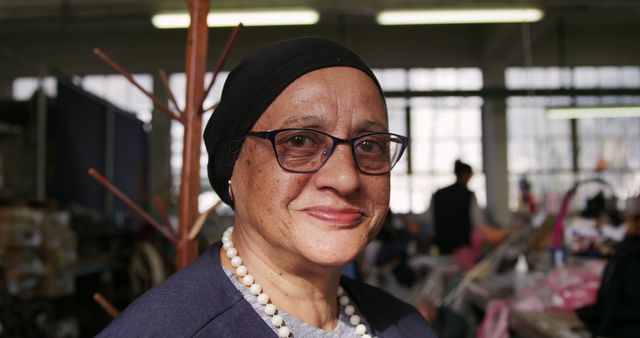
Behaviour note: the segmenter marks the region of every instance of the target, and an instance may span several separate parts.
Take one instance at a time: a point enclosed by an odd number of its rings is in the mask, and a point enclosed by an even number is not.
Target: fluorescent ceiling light
[[[185,28],[189,26],[190,22],[190,18],[188,14],[184,13],[165,13],[163,14],[159,14],[153,15],[151,20],[154,27],[161,29],[180,28]]]
[[[548,109],[546,112],[547,117],[553,119],[576,119],[599,118],[619,118],[640,117],[640,106],[602,106],[598,107],[574,107],[552,108]]]
[[[390,10],[380,12],[377,16],[377,22],[381,25],[415,25],[438,24],[458,24],[481,23],[507,23],[534,22],[540,20],[544,14],[540,9],[527,7],[528,8],[505,8],[483,9],[443,9],[421,10]]]
[[[208,13],[207,21],[208,27],[233,27],[241,23],[245,26],[273,26],[296,25],[311,25],[317,23],[319,16],[318,12],[310,9],[285,9],[281,10],[263,10],[241,11],[217,11]],[[190,23],[190,16],[186,13],[165,13],[152,16],[152,24],[157,28],[187,28]]]

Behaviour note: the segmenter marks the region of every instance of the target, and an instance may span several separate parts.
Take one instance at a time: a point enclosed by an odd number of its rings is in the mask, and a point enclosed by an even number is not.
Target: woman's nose
[[[360,181],[360,172],[352,154],[352,148],[350,144],[341,143],[336,145],[335,149],[320,170],[316,174],[316,183],[319,188],[330,188],[342,195],[347,195],[359,189]]]

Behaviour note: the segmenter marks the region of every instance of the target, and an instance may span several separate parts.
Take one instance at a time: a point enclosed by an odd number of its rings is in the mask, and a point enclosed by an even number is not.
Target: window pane
[[[379,82],[384,91],[402,91],[407,89],[407,82],[408,84],[407,74],[405,69],[373,69],[374,73],[378,79]]]
[[[124,77],[118,74],[110,75],[89,75],[81,77],[81,84],[82,88],[89,92],[110,102],[117,107],[135,114],[137,118],[145,123],[150,123],[153,104],[151,100]],[[148,74],[132,74],[133,78],[148,92],[153,92],[153,77]]]
[[[569,189],[576,179],[593,177],[596,163],[603,160],[607,165],[606,171],[602,174],[615,188],[619,198],[623,199],[632,195],[630,187],[635,187],[635,194],[638,194],[637,178],[640,174],[639,152],[640,118],[616,118],[576,119],[578,146],[578,176],[574,174],[571,165],[572,154],[570,124],[568,120],[548,120],[544,114],[545,108],[557,106],[635,105],[640,104],[640,96],[609,96],[550,97],[511,97],[507,99],[508,113],[508,146],[510,185],[517,184],[518,178],[525,174],[530,179],[535,192],[542,198],[559,195]],[[505,71],[505,81],[509,89],[521,88],[527,82],[533,89],[546,87],[542,80],[545,76],[548,83],[560,83],[562,88],[640,88],[640,67],[635,66],[613,67],[599,67],[586,66],[571,68],[547,68],[544,72],[539,69],[510,68]],[[518,187],[510,186],[510,206],[517,205]]]
[[[22,101],[29,100],[33,96],[39,85],[39,79],[36,77],[18,77],[13,80],[12,85],[12,98],[17,101]],[[44,91],[47,96],[57,96],[57,79],[53,77],[45,77],[42,82],[42,84]]]

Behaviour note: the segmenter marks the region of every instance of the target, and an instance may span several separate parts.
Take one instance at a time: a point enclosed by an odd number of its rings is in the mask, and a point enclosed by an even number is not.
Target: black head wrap
[[[230,73],[224,85],[220,101],[204,131],[204,140],[208,155],[208,177],[213,188],[223,201],[233,207],[233,203],[228,192],[228,181],[232,174],[234,164],[246,134],[268,107],[285,88],[299,77],[307,73],[318,69],[335,66],[346,66],[359,69],[371,77],[382,94],[381,88],[372,71],[360,57],[340,44],[330,40],[314,37],[304,37],[281,41],[257,50],[243,59]]]

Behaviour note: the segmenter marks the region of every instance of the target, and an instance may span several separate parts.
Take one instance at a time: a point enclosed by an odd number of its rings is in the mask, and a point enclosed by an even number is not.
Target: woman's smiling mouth
[[[340,225],[352,225],[357,223],[364,217],[363,212],[357,209],[351,208],[337,208],[322,206],[317,206],[304,209],[304,212],[313,217],[320,220]]]

